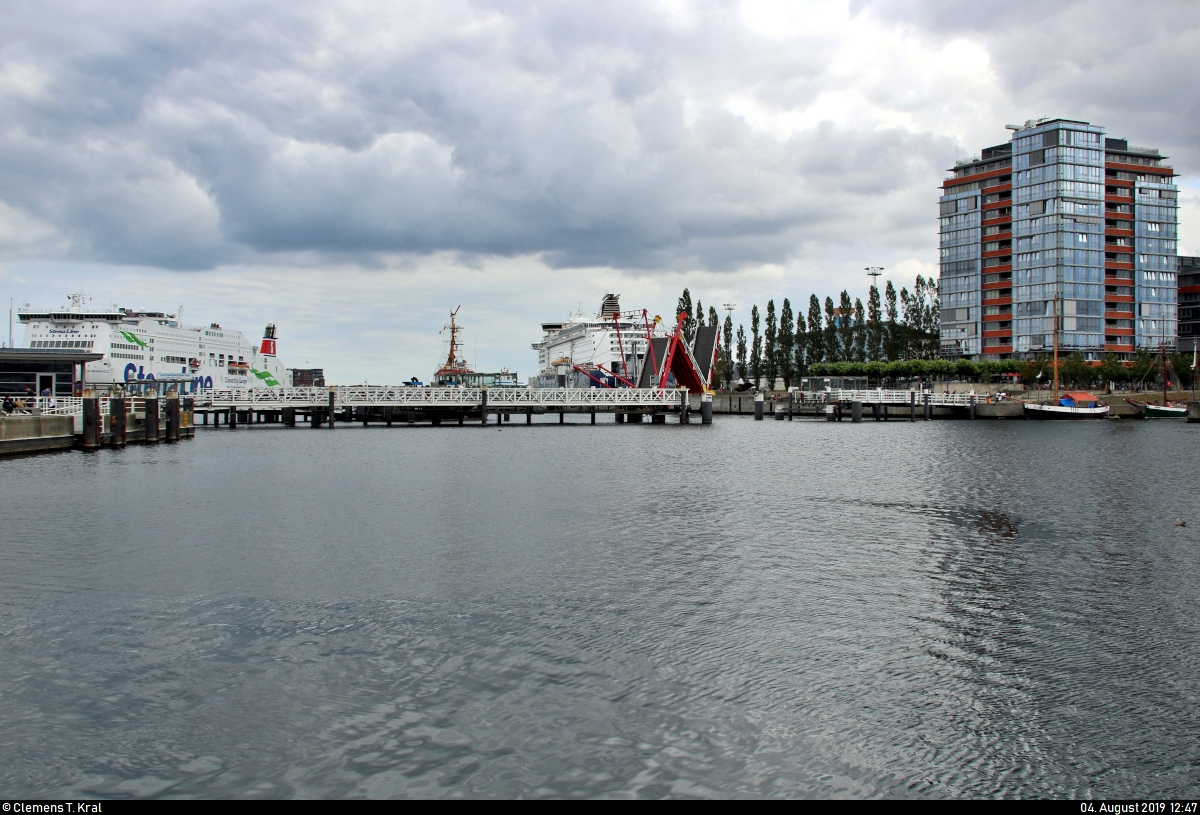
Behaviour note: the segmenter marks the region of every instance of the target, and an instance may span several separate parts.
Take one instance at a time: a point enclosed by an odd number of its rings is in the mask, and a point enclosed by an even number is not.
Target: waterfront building
[[[1053,351],[1055,315],[1059,317],[1059,353],[1079,353],[1093,362],[1112,352],[1127,360],[1140,348],[1153,349],[1176,340],[1177,189],[1174,172],[1157,149],[1131,146],[1123,139],[1106,138],[1104,127],[1066,119],[1043,119],[1010,126],[1011,141],[983,149],[978,157],[957,162],[944,182],[940,205],[941,355],[981,360],[1033,357]]]
[[[1200,339],[1200,256],[1179,256],[1178,261],[1178,331],[1177,349],[1182,353],[1191,353]]]

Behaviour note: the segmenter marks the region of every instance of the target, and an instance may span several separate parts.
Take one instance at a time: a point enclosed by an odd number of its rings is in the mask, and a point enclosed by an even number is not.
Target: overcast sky
[[[86,291],[97,302],[170,310],[184,304],[186,322],[219,322],[257,336],[266,322],[277,322],[286,364],[324,366],[334,382],[426,380],[437,363],[446,311],[461,304],[469,360],[480,369],[534,373],[539,322],[597,308],[605,291],[621,293],[623,306],[668,313],[684,285],[707,305],[736,303],[735,321],[747,321],[751,303],[866,290],[865,265],[882,265],[899,286],[936,272],[937,187],[954,160],[1008,139],[1004,125],[1042,116],[1086,119],[1135,144],[1161,148],[1181,176],[1181,252],[1200,250],[1200,15],[1194,2],[786,2],[298,2],[69,2],[8,0],[0,24],[0,295],[41,307],[60,305],[69,291]]]

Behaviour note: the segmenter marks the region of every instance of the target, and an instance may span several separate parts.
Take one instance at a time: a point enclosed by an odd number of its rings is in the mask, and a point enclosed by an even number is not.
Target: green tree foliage
[[[751,328],[752,340],[750,362],[751,379],[755,388],[761,387],[762,367],[762,339],[760,333],[760,317],[758,308],[755,304],[751,311]]]
[[[777,342],[778,326],[775,305],[773,299],[767,303],[764,332],[763,370],[766,381],[765,389],[769,391],[774,390],[775,382],[778,375],[778,349]]]
[[[794,358],[793,369],[795,377],[803,377],[807,371],[809,353],[805,317],[803,311],[798,309],[796,313],[794,343]]]
[[[1175,353],[1168,357],[1168,365],[1172,375],[1171,379],[1177,389],[1191,389],[1195,373],[1192,368],[1192,356]]]
[[[890,279],[886,285],[885,291],[886,313],[886,323],[884,337],[884,356],[891,362],[900,358],[900,346],[897,301],[897,294]]]
[[[715,307],[710,306],[708,310],[708,327],[717,327],[719,324],[719,317]]]
[[[733,333],[731,316],[727,314],[722,331],[722,339],[723,343],[721,372],[723,376],[723,380],[727,389],[731,387],[734,372],[732,351]]]
[[[843,290],[840,295],[837,310],[839,350],[840,353],[838,359],[845,361],[855,361],[854,352],[854,341],[853,308],[851,300],[847,291]]]
[[[738,377],[743,380],[748,378],[746,333],[743,326],[739,324],[737,332],[736,361]]]
[[[831,297],[827,296],[825,300],[824,352],[823,359],[828,362],[839,361],[843,359],[837,332],[837,326],[834,303]]]
[[[867,308],[866,341],[866,356],[869,361],[879,361],[883,359],[883,329],[880,294],[877,285],[872,285],[869,292]]]
[[[822,322],[820,301],[814,293],[810,297],[807,318],[806,345],[806,364],[810,366],[825,360],[824,335],[822,328]]]
[[[694,339],[697,322],[693,311],[691,295],[689,289],[685,288],[682,293],[678,301],[675,314],[676,324],[678,324],[680,315],[685,313],[688,315],[683,322],[682,330],[685,338],[690,346]]]
[[[860,298],[856,298],[853,311],[854,320],[853,329],[853,343],[854,347],[853,360],[857,362],[866,362],[866,339],[865,310]]]
[[[783,378],[785,390],[791,387],[794,371],[793,361],[794,343],[793,326],[794,315],[789,299],[785,297],[780,312],[777,339],[777,361],[778,375]]]

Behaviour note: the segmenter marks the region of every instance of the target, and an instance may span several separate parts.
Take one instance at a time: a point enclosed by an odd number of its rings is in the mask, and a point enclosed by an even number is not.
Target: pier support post
[[[166,428],[165,437],[167,442],[175,442],[179,440],[180,436],[180,401],[177,395],[166,398],[165,403],[166,414],[165,419]]]
[[[383,408],[384,414],[384,419],[387,427],[391,427],[393,419],[393,414],[394,410],[392,406],[388,406]]]
[[[708,425],[712,424],[713,408],[713,395],[710,393],[704,393],[701,398],[701,421],[702,425]]]
[[[970,397],[969,410],[969,418],[973,420],[976,418],[976,397],[973,392]]]
[[[651,415],[651,424],[666,424],[666,414],[662,412],[657,412]]]
[[[145,442],[153,444],[158,443],[159,417],[159,400],[156,398],[149,398],[144,401],[145,409],[145,420],[144,424],[145,434]]]
[[[283,417],[282,415],[284,426],[292,427],[296,427],[296,412],[294,407],[285,407],[282,411]]]
[[[932,408],[930,399],[932,395],[928,392],[924,394],[924,419],[928,421],[931,419],[931,414]]]
[[[533,408],[526,408],[526,425],[532,425]]]
[[[851,405],[851,416],[852,422],[862,422],[862,405],[861,401],[853,401]]]
[[[880,403],[872,403],[871,407],[872,409],[872,417],[873,421],[880,421]]]
[[[328,411],[327,415],[329,428],[332,429],[335,425],[336,391],[334,387],[330,385],[328,393]]]
[[[82,416],[83,420],[82,445],[86,450],[100,447],[101,426],[100,425],[101,419],[99,398],[94,396],[84,396],[82,400]]]
[[[794,413],[795,401],[795,393],[789,390],[788,395],[788,399],[787,420],[792,422]]]
[[[231,407],[227,412],[227,424],[230,429],[236,429],[238,421],[238,418],[236,409]]]
[[[480,404],[481,424],[485,426],[488,422],[487,411],[487,402],[488,392],[486,387],[481,389]]]
[[[590,413],[590,423],[595,426],[596,423],[596,413],[593,409]]]
[[[464,422],[464,415],[460,412],[457,417],[457,423],[459,427],[463,426]]]
[[[690,421],[690,395],[686,392],[682,392],[679,410],[679,420],[680,424],[688,424]]]
[[[560,409],[559,414],[559,421],[560,425],[565,423],[565,410]]]
[[[763,393],[757,393],[754,397],[754,419],[760,422],[763,418],[764,403],[763,405]]]
[[[644,414],[640,412],[632,413],[626,415],[626,419],[627,423],[642,423]]]
[[[1200,401],[1189,401],[1187,404],[1186,423],[1195,423],[1200,422]]]
[[[614,414],[616,424],[617,423],[625,423],[625,414],[619,412]]]
[[[127,425],[126,402],[124,398],[111,398],[109,404],[111,428],[110,446],[124,448],[127,443]]]
[[[915,421],[915,392],[910,390],[910,422]]]

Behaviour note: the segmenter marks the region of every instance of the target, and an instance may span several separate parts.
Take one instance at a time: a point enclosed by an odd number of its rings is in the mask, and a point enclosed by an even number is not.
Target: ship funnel
[[[277,352],[276,347],[276,328],[275,324],[268,324],[265,329],[260,352],[264,356],[276,356]]]

